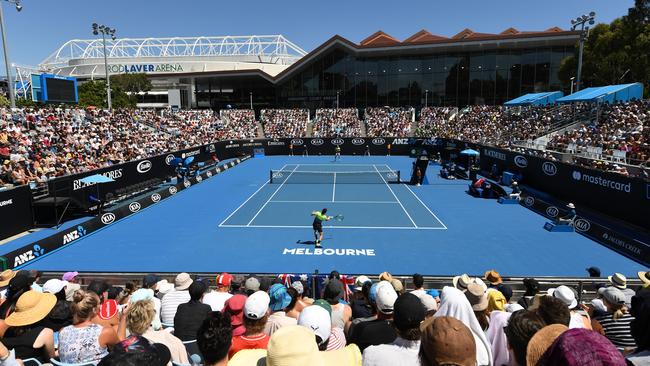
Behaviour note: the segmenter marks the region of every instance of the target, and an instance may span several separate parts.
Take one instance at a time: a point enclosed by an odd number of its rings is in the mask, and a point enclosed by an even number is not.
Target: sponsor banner
[[[197,183],[201,180],[210,178],[207,173],[215,175],[222,171],[221,167],[214,167],[196,176],[177,184],[159,189],[139,199],[127,202],[112,211],[103,213],[78,225],[61,231],[55,234],[24,246],[1,256],[0,261],[8,268],[16,269],[28,264],[50,253],[72,244],[93,232],[112,224],[117,221],[136,213],[169,197]],[[249,158],[245,157],[223,165],[232,167]],[[3,215],[3,218],[12,218],[12,215]],[[2,194],[7,192],[0,192],[0,197],[4,197]],[[164,163],[164,155],[160,161]],[[28,194],[30,188],[26,187]]]
[[[374,249],[359,249],[327,248],[284,248],[282,252],[283,255],[300,256],[375,256],[376,254]]]
[[[0,226],[0,240],[4,239],[25,231],[33,227],[32,200],[32,195],[29,186],[25,185],[11,189],[0,191],[0,216],[2,223]]]

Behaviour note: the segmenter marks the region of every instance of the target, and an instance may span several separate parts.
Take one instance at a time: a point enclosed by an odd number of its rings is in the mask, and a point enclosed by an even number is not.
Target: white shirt
[[[162,323],[169,324],[174,324],[174,319],[177,309],[180,304],[187,303],[190,299],[189,290],[183,290],[179,291],[173,290],[166,294],[165,294],[161,302],[161,307],[160,314]]]
[[[415,366],[420,366],[420,361],[418,356],[420,345],[420,340],[410,341],[397,337],[393,343],[367,347],[364,351],[362,359],[363,361],[363,366],[379,366],[386,365]]]
[[[225,292],[219,292],[213,291],[208,293],[203,296],[202,302],[211,306],[212,311],[222,311],[224,307],[227,300],[233,296],[232,294]]]

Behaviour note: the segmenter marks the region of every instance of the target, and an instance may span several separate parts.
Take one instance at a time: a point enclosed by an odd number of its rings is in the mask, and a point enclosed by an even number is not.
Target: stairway
[[[257,137],[259,138],[263,138],[265,137],[264,134],[263,126],[262,126],[261,122],[256,122],[257,128]]]
[[[306,133],[305,137],[312,137],[313,135],[313,122],[308,122],[307,124]]]

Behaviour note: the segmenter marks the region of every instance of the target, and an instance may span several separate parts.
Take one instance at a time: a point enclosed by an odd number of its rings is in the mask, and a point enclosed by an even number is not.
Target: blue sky
[[[568,29],[571,18],[590,11],[597,11],[597,22],[608,22],[627,13],[627,9],[635,4],[633,0],[463,0],[401,0],[397,1],[379,0],[335,0],[319,1],[309,0],[243,1],[221,0],[154,0],[110,0],[23,0],[23,10],[19,13],[9,4],[2,1],[7,25],[11,62],[26,65],[36,65],[67,40],[92,38],[90,26],[94,21],[117,28],[119,37],[217,36],[224,35],[281,34],[309,52],[336,33],[357,43],[377,30],[382,30],[401,40],[424,28],[435,34],[450,36],[467,27],[479,32],[500,32],[511,26],[521,30],[542,30],[555,26]]]

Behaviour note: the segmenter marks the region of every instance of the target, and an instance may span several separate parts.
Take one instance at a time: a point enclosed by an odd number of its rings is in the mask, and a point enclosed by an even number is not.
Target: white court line
[[[304,166],[330,166],[334,167],[341,166],[366,166],[370,167],[374,165],[372,164],[328,164],[302,164],[302,163],[299,165]],[[327,171],[323,172],[326,173]]]
[[[398,227],[364,226],[324,226],[324,228],[329,229],[384,229],[388,230],[392,229],[399,230],[444,230],[444,228],[438,227]],[[220,227],[245,228],[301,228],[312,228],[312,226],[306,226],[278,225],[223,225]]]
[[[332,198],[332,202],[335,202],[336,185],[336,172],[334,172],[333,189]]]
[[[417,224],[416,224],[407,211],[399,199],[395,194],[392,189],[388,184],[377,168],[374,164],[372,165],[386,185],[386,186],[390,191],[393,195],[410,220],[413,224],[415,228],[418,228]]]
[[[412,191],[408,185],[405,185],[405,186],[425,208],[442,226],[444,227],[440,229],[448,229],[444,223],[437,217],[421,199]],[[387,164],[384,164],[390,171],[391,169]]]
[[[289,200],[274,200],[269,202],[274,203],[353,203],[357,204],[361,203],[378,204],[398,204],[398,202],[396,201],[333,201],[335,202],[329,201],[317,201]]]
[[[232,216],[242,207],[254,196],[259,192],[262,188],[270,183],[270,179],[269,179],[261,186],[241,204],[229,215],[219,224],[219,228],[220,227]],[[285,164],[280,170],[284,169],[285,168],[287,164]]]
[[[284,185],[286,182],[291,176],[300,166],[300,164],[298,164],[282,183],[280,185],[273,193],[269,198],[248,223],[247,226],[250,225],[259,214],[267,205],[271,200]]]

